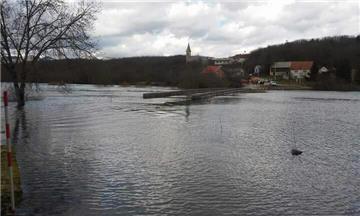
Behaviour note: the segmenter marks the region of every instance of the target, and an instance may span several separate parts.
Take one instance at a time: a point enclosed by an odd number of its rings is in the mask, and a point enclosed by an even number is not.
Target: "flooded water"
[[[266,93],[240,94],[214,98],[208,101],[188,106],[167,106],[161,105],[171,99],[141,99],[144,92],[164,90],[168,88],[100,87],[88,85],[71,86],[72,91],[65,94],[57,92],[55,87],[44,87],[43,92],[45,99],[28,102],[24,111],[11,110],[14,141],[21,172],[23,192],[23,200],[17,208],[17,215],[310,215],[360,215],[360,92],[272,91]],[[289,154],[292,148],[300,149],[305,153],[296,157]]]

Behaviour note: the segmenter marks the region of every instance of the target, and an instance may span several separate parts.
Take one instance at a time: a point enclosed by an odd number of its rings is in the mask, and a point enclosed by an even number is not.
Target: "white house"
[[[329,72],[329,69],[324,66],[322,67],[318,70],[319,75],[320,74],[327,73]]]
[[[290,71],[290,77],[293,79],[300,80],[298,79],[310,78],[311,70],[313,66],[313,61],[293,61],[291,62]]]
[[[214,60],[214,65],[227,65],[232,64],[234,63],[234,59],[230,58],[216,58],[212,59]]]

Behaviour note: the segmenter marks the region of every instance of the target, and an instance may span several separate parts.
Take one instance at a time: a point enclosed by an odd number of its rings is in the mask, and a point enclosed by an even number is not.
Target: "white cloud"
[[[99,42],[99,47],[104,56],[109,57],[139,56],[148,55],[169,55],[184,54],[187,42],[191,43],[193,53],[208,56],[227,56],[276,43],[281,43],[297,39],[319,37],[344,34],[356,35],[360,33],[359,26],[360,6],[358,1],[281,1],[241,2],[213,1],[209,2],[201,1],[164,1],[151,2],[143,1],[134,3],[130,2],[104,1],[102,11],[99,15],[92,34]]]

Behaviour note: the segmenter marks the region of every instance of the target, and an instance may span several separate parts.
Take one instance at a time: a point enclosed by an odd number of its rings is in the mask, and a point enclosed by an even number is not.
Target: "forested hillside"
[[[356,36],[345,36],[327,37],[319,39],[303,40],[299,40],[282,44],[269,46],[265,48],[260,48],[251,52],[246,62],[246,69],[251,73],[255,65],[262,65],[264,69],[262,73],[268,74],[271,64],[276,61],[302,61],[309,60],[314,61],[316,67],[327,66],[336,68],[336,74],[339,79],[350,80],[350,72],[352,68],[356,69],[360,69],[360,35]]]

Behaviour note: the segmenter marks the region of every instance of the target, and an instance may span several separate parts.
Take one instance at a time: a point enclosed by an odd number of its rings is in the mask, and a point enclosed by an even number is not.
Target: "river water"
[[[360,92],[270,91],[266,93],[240,94],[220,97],[187,106],[164,106],[164,102],[179,99],[141,99],[144,92],[170,90],[166,88],[149,87],[145,88],[125,87],[100,87],[89,85],[72,85],[71,92],[59,93],[55,86],[43,86],[44,100],[29,101],[24,111],[16,111],[11,103],[12,134],[22,178],[23,199],[17,208],[17,215],[312,215],[360,215]],[[293,147],[304,151],[303,155],[295,157],[289,154]]]

